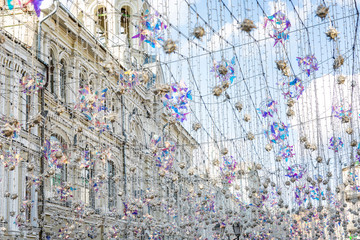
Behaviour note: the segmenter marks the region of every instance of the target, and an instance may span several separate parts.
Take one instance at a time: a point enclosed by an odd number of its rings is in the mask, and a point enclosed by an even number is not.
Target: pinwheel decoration
[[[304,57],[303,58],[299,57],[296,58],[298,62],[298,66],[302,69],[302,71],[307,73],[308,76],[310,76],[310,74],[318,70],[318,63],[316,57],[313,55],[308,55]]]
[[[171,86],[171,92],[167,93],[162,97],[163,105],[167,108],[172,112],[172,116],[178,121],[182,122],[186,119],[186,115],[190,114],[187,112],[189,104],[189,100],[192,100],[191,90],[189,90],[186,86],[184,82],[179,82],[181,83],[173,83]]]
[[[132,37],[133,39],[138,38],[140,46],[142,42],[145,42],[149,44],[152,48],[159,47],[161,46],[159,42],[164,42],[164,33],[167,27],[167,25],[160,19],[158,11],[154,13],[156,14],[151,14],[147,9],[144,14],[142,14],[140,22],[138,28],[138,32],[139,33]]]
[[[268,35],[275,40],[274,46],[279,42],[283,44],[285,40],[289,39],[289,33],[291,25],[290,21],[285,14],[280,11],[277,12],[270,16],[266,17],[264,25],[264,28],[266,28],[269,21],[271,23],[273,30],[274,31]]]

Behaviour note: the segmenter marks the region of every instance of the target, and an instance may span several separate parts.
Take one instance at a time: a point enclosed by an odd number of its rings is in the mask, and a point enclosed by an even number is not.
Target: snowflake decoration
[[[261,103],[259,108],[257,108],[258,112],[262,115],[262,117],[266,118],[267,117],[273,117],[274,115],[277,111],[276,104],[278,103],[274,100],[269,98],[261,102]]]
[[[55,188],[58,197],[61,198],[58,200],[63,201],[67,201],[68,199],[73,197],[73,191],[76,190],[67,183],[62,183],[61,186],[56,187],[56,190]]]
[[[235,64],[235,57],[233,57],[230,62],[223,60],[218,62],[214,61],[214,66],[211,68],[210,72],[215,72],[216,76],[220,81],[221,82],[228,82],[233,83],[233,82],[236,77],[234,74],[235,72],[234,68]]]
[[[329,149],[334,150],[334,152],[338,152],[344,145],[344,144],[339,136],[338,138],[335,137],[331,137],[331,139],[329,141]]]
[[[131,90],[135,88],[133,87],[140,85],[141,81],[140,80],[141,75],[138,71],[134,70],[129,70],[125,72],[122,71],[118,72],[119,77],[118,84],[119,87],[125,90]]]
[[[302,94],[304,90],[304,86],[302,84],[302,80],[298,79],[300,78],[295,78],[294,80],[289,82],[287,81],[285,81],[278,84],[282,87],[284,97],[286,98],[287,97],[294,99],[299,99],[299,98]]]
[[[102,196],[103,192],[103,187],[105,183],[106,176],[104,175],[99,175],[89,181],[90,185],[94,191],[97,195],[98,199],[99,198]]]
[[[278,151],[278,156],[285,160],[287,162],[289,159],[290,158],[294,157],[295,155],[293,148],[295,147],[292,146],[287,144],[285,145],[280,146],[279,153]]]
[[[307,171],[306,166],[299,164],[295,164],[293,165],[288,167],[286,176],[292,179],[298,180],[302,178],[306,172]]]
[[[142,42],[145,42],[149,44],[152,48],[159,47],[160,47],[160,42],[164,42],[164,38],[163,38],[165,30],[166,30],[167,26],[159,17],[159,13],[155,11],[155,14],[150,14],[149,10],[146,10],[144,14],[141,17],[140,22],[138,28],[138,34],[132,37],[133,39],[138,38],[140,46]]]
[[[237,162],[235,158],[231,156],[222,156],[223,160],[221,165],[220,168],[221,176],[224,181],[228,183],[232,183],[235,179],[235,172],[237,164]]]
[[[175,160],[175,156],[176,146],[175,142],[168,140],[169,141],[162,140],[160,136],[155,135],[152,139],[151,141],[152,151],[156,162],[156,166],[160,168],[160,170],[167,172],[171,169]]]
[[[264,28],[266,28],[269,21],[270,22],[271,22],[273,29],[273,33],[268,34],[275,40],[274,46],[279,42],[283,43],[283,42],[289,38],[289,33],[291,25],[290,21],[289,20],[285,14],[280,11],[279,11],[274,14],[270,16],[265,19]]]
[[[104,89],[100,92],[96,91],[92,91],[90,87],[89,86],[85,86],[85,87],[79,90],[79,95],[80,95],[78,103],[75,106],[75,110],[79,110],[88,120],[91,120],[97,117],[98,113],[107,109],[104,105],[105,101],[106,93],[108,89]]]
[[[265,132],[266,137],[273,143],[280,143],[287,139],[287,138],[289,135],[288,126],[281,122],[274,122],[270,124],[269,124],[268,128]]]
[[[352,109],[350,104],[344,103],[342,104],[334,104],[332,107],[332,112],[333,116],[340,119],[349,118],[351,117],[352,113]]]
[[[184,82],[179,82],[181,83],[175,83],[171,85],[171,92],[167,93],[161,98],[163,102],[163,105],[171,111],[172,111],[172,114],[177,121],[183,122],[186,118],[188,108],[189,104],[189,100],[192,100],[191,91],[186,86]]]
[[[22,88],[22,92],[25,93],[30,94],[39,90],[43,88],[45,84],[45,79],[43,75],[39,73],[38,73],[34,76],[36,77],[29,75],[31,74],[27,74],[20,79],[20,84]]]
[[[299,57],[296,58],[298,62],[298,66],[302,69],[302,71],[307,73],[308,76],[310,76],[310,74],[318,70],[318,63],[316,57],[313,55],[308,55],[304,57],[303,58]]]
[[[307,194],[305,193],[306,185],[302,186],[296,186],[295,189],[294,193],[295,195],[295,201],[299,206],[303,204],[305,201],[306,203],[307,198]]]
[[[319,189],[319,187],[315,186],[309,186],[310,190],[310,197],[314,200],[320,200],[321,197],[324,196],[324,192]]]
[[[14,170],[15,168],[22,159],[19,152],[10,146],[8,149],[3,150],[0,156],[0,160],[3,164],[5,169]]]
[[[90,150],[84,149],[86,150],[81,151],[79,154],[80,166],[78,167],[83,168],[89,168],[94,165],[94,159],[93,161],[92,156]]]
[[[63,165],[68,163],[68,159],[64,152],[63,153],[65,146],[61,144],[59,140],[55,137],[51,136],[50,139],[45,141],[44,151],[43,151],[45,159],[48,161],[50,167],[55,168],[62,168]]]

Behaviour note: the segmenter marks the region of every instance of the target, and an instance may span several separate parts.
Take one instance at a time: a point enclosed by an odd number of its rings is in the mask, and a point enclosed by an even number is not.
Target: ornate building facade
[[[116,239],[146,239],[150,236],[170,236],[181,232],[180,219],[188,216],[168,215],[169,211],[179,211],[183,207],[182,198],[193,191],[192,174],[186,171],[192,164],[193,151],[197,143],[179,123],[169,121],[169,114],[159,105],[160,97],[151,91],[163,82],[162,70],[156,62],[156,57],[147,55],[130,36],[136,31],[130,23],[147,8],[142,1],[117,1],[115,7],[97,1],[85,6],[86,12],[67,7],[58,2],[43,12],[46,20],[39,22],[33,13],[17,9],[13,10],[14,15],[3,13],[1,33],[4,41],[1,45],[1,117],[2,133],[17,120],[19,124],[16,136],[1,136],[3,156],[19,154],[12,166],[0,165],[0,201],[3,205],[0,209],[1,236],[7,239]],[[171,178],[160,176],[151,151],[152,138],[157,135],[177,142],[176,157]],[[100,122],[95,122],[77,108],[82,96],[81,90],[87,87],[87,91],[102,99],[102,104],[112,113],[102,117]],[[121,74],[136,67],[139,72],[139,65],[141,73],[140,81],[145,82],[125,94],[117,85]],[[19,81],[29,75],[43,77],[45,85],[39,91],[24,91]],[[10,23],[21,21],[18,25]]]

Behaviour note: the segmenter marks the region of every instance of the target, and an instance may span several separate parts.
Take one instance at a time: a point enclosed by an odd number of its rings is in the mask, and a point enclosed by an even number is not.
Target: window
[[[32,197],[32,189],[31,184],[26,184],[25,195],[25,199],[26,201],[30,201],[31,203]],[[28,207],[27,205],[25,214],[26,216],[26,220],[30,222],[31,220],[31,207]],[[28,176],[26,176],[26,183],[28,183],[33,180]]]
[[[5,92],[1,94],[6,96],[5,99],[6,99],[5,102],[12,102],[11,96],[12,94],[12,92],[10,87],[10,83],[14,80],[12,80],[12,72],[10,68],[5,68]],[[12,105],[9,103],[4,105],[5,109],[5,115],[9,116],[11,111],[10,106]]]
[[[108,205],[109,209],[110,209],[116,206],[116,200],[115,183],[114,179],[115,173],[115,169],[114,164],[112,161],[108,161]]]
[[[86,86],[86,82],[85,75],[82,71],[82,73],[80,73],[79,85],[79,89],[81,89],[85,87]]]
[[[66,82],[67,78],[66,73],[66,62],[63,60],[61,60],[60,65],[61,63],[60,76],[60,97],[64,100],[62,101],[66,102]]]
[[[26,95],[26,104],[25,115],[26,125],[26,129],[28,129],[29,125],[28,127],[29,118],[30,120],[31,108],[31,95]]]
[[[100,40],[104,44],[107,37],[107,15],[106,8],[104,7],[99,7],[97,10],[95,19],[96,19],[95,25],[96,23],[96,30],[95,28],[96,34],[96,35]]]
[[[127,35],[127,39],[130,40],[130,14],[129,7],[125,6],[121,8],[121,34],[125,34]]]
[[[82,178],[85,192],[84,190],[84,192],[83,201],[90,206],[90,207],[95,208],[95,196],[94,191],[91,185],[91,181],[94,177],[94,170],[92,166],[85,168],[83,173],[84,175],[83,180]]]
[[[66,156],[67,145],[63,139],[55,135],[54,135],[50,137],[50,146],[51,152],[61,152],[63,156],[61,158],[57,159],[49,159],[49,166],[55,170],[55,174],[53,176],[52,181],[52,185],[55,186],[61,186],[61,184],[67,181],[67,160],[68,156]],[[54,164],[54,161],[56,161],[57,165]]]
[[[55,92],[55,66],[54,55],[52,50],[50,50],[50,54],[49,67],[49,90],[53,95]]]
[[[81,200],[89,206],[93,208],[95,208],[95,196],[94,191],[92,185],[92,181],[95,176],[94,170],[94,166],[92,163],[92,155],[88,145],[87,144],[81,155],[83,161],[85,166],[81,173],[81,188],[82,186],[81,193]]]

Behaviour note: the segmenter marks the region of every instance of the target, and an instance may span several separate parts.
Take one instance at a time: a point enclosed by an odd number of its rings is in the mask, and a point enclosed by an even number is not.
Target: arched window
[[[108,161],[108,208],[110,209],[116,206],[116,201],[115,182],[114,178],[115,174],[115,167],[113,162],[112,161]]]
[[[85,88],[84,87],[88,84],[86,84],[87,82],[85,78],[85,76],[84,72],[81,72],[80,74],[79,85],[79,89]]]
[[[127,6],[123,6],[121,9],[121,21],[120,28],[121,26],[120,32],[121,34],[125,34],[127,37],[128,42],[130,39],[130,8]]]
[[[96,27],[96,29],[95,29],[97,37],[99,38],[101,42],[105,43],[107,36],[107,12],[105,7],[99,7],[96,12],[96,17],[95,15],[96,23],[95,21]]]
[[[28,131],[29,127],[28,123],[30,119],[31,109],[32,104],[31,103],[31,95],[29,95],[27,94],[25,98],[26,100],[26,107],[25,111],[26,109],[25,115],[26,125],[27,123],[26,128]]]
[[[49,85],[48,85],[50,93],[55,93],[55,62],[53,50],[50,50],[49,68]]]
[[[48,157],[48,161],[49,167],[55,170],[55,174],[53,176],[52,181],[52,185],[55,186],[62,186],[60,185],[67,181],[67,164],[69,156],[67,154],[67,145],[63,139],[60,136],[56,135],[52,135],[50,138],[50,151],[51,155]],[[57,154],[58,152],[62,154]]]
[[[83,162],[84,168],[82,172],[81,173],[81,178],[82,186],[81,197],[82,201],[83,201],[90,206],[90,207],[95,208],[95,194],[94,190],[92,186],[92,179],[95,178],[95,174],[93,162],[93,156],[89,146],[87,144],[81,156]]]
[[[61,60],[60,65],[61,63],[60,76],[60,97],[64,100],[62,101],[66,102],[66,82],[67,82],[66,63],[64,60]]]

